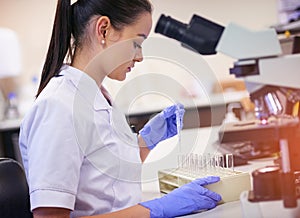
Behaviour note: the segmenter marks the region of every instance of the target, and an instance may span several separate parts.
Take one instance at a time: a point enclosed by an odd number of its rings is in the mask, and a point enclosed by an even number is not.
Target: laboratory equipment
[[[240,104],[236,103],[230,103],[229,105],[228,103],[227,109],[227,113],[225,115],[225,119],[224,117],[223,123],[229,123],[236,122],[240,121],[238,117],[235,114],[233,110],[235,108],[239,108],[241,107]]]
[[[17,34],[13,30],[6,28],[0,28],[0,78],[4,78],[18,76],[21,72],[21,52],[19,40]],[[5,119],[6,101],[6,95],[3,89],[3,87],[0,87],[0,120]]]
[[[282,213],[300,207],[297,203],[298,199],[296,185],[298,180],[294,177],[300,170],[300,130],[299,124],[300,112],[299,108],[300,96],[299,74],[300,64],[300,54],[295,53],[299,50],[300,45],[292,45],[293,52],[288,54],[282,54],[281,44],[276,32],[273,28],[260,31],[251,31],[233,23],[229,23],[221,32],[217,30],[208,33],[212,35],[217,34],[217,44],[211,44],[208,39],[208,45],[212,54],[220,52],[237,60],[229,72],[237,77],[243,77],[251,99],[256,105],[256,119],[252,121],[224,124],[219,134],[219,140],[221,144],[228,143],[238,143],[251,142],[247,145],[254,144],[259,148],[265,146],[271,148],[273,154],[278,156],[278,160],[279,164],[273,164],[279,166],[280,170],[276,172],[280,179],[280,186],[283,187],[280,198],[283,202]],[[207,39],[205,29],[200,27],[204,21],[198,18],[195,22],[200,22],[199,27],[190,32],[189,38],[201,39],[199,43],[192,44],[188,44],[188,47],[201,54],[206,54],[207,52],[197,48],[198,45],[203,45]],[[178,35],[185,35],[187,31],[173,31],[173,36],[170,36],[170,31],[166,31],[173,25],[170,22],[176,23],[172,20],[166,23],[163,15],[158,22],[157,27],[154,31],[175,39],[181,41],[186,48],[185,43],[182,37],[178,37]],[[241,201],[244,206],[243,209],[247,211],[251,206],[249,199]],[[185,25],[187,29],[193,25]],[[262,197],[258,201],[265,201]],[[278,201],[272,201],[275,205]],[[211,25],[210,21],[204,20]],[[294,43],[300,40],[293,40]]]
[[[0,76],[1,78],[17,76],[20,74],[21,70],[21,52],[19,40],[17,35],[16,32],[10,29],[6,28],[0,28],[0,48],[1,46],[0,55]]]
[[[19,118],[19,113],[17,97],[16,93],[12,92],[10,92],[7,97],[8,101],[7,106],[5,112],[5,118],[8,119],[15,119]]]
[[[232,154],[228,154],[224,155],[220,154],[212,154],[208,153],[206,154],[186,154],[178,156],[178,168],[170,169],[159,170],[158,174],[160,190],[163,193],[168,193],[175,189],[196,179],[205,177],[210,176],[219,176],[220,180],[218,183],[210,184],[205,187],[212,191],[216,192],[222,196],[222,201],[219,203],[224,203],[238,200],[241,193],[246,190],[250,190],[251,188],[250,173],[244,172],[234,170],[234,159]]]
[[[155,31],[167,36],[175,39],[181,42],[183,46],[189,48],[202,54],[206,54],[207,55],[216,53],[215,48],[224,29],[222,26],[212,22],[204,18],[197,15],[193,15],[192,19],[188,25],[180,22],[176,20],[169,16],[161,15],[160,19],[156,26]],[[201,34],[196,34],[201,28]]]

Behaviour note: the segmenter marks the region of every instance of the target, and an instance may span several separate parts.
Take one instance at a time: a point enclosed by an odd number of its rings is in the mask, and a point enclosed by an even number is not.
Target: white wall
[[[22,76],[20,76],[20,85],[25,82],[29,82],[29,78],[33,75],[39,74],[44,60],[46,56],[47,49],[51,34],[56,4],[57,0],[8,0],[0,0],[0,26],[14,29],[17,33],[21,42],[22,49],[23,69]]]
[[[20,78],[20,85],[27,83],[32,75],[39,73],[44,60],[50,37],[56,4],[56,0],[0,0],[0,26],[11,28],[15,30],[19,35],[22,44],[23,56],[23,74]],[[189,22],[191,16],[195,13],[225,25],[231,20],[249,28],[258,29],[267,27],[277,22],[277,14],[276,4],[277,0],[223,0],[152,0],[155,9],[153,17],[155,25],[161,13],[172,16],[177,19],[183,22]],[[228,67],[231,63],[231,60],[221,55],[206,58],[210,65],[220,78],[228,77]]]
[[[231,0],[184,0],[186,1],[178,0],[151,0],[154,6],[154,20],[157,20],[161,13],[173,16],[178,19],[184,22],[188,22],[193,14],[198,14],[212,20],[224,25],[228,24],[230,22],[236,22],[246,27],[257,29],[267,27],[277,22],[277,0]]]

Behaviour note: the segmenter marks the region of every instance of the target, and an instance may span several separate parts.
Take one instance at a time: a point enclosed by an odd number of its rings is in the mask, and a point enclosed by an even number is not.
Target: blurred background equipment
[[[19,41],[17,35],[13,30],[5,28],[0,28],[0,49],[1,47],[0,54],[0,78],[16,76],[20,74],[21,70],[21,53]]]
[[[300,1],[298,0],[278,0],[278,11],[279,23],[276,25],[274,27],[278,33],[283,33],[286,31],[288,31],[292,33],[299,33],[300,31]]]
[[[220,52],[236,59],[234,67],[230,69],[230,73],[245,80],[246,87],[254,104],[256,118],[252,121],[245,122],[241,121],[225,123],[219,134],[219,140],[221,144],[225,144],[232,143],[232,145],[244,143],[244,145],[251,148],[256,144],[256,151],[252,150],[249,154],[266,149],[268,155],[278,155],[278,163],[274,163],[275,166],[279,166],[280,170],[275,171],[280,179],[281,195],[280,199],[282,199],[284,208],[281,212],[288,217],[293,217],[294,209],[299,210],[297,202],[299,195],[296,188],[297,172],[300,171],[300,129],[299,122],[300,116],[299,107],[300,97],[299,99],[300,87],[299,82],[300,55],[293,53],[282,55],[282,50],[275,29],[268,29],[260,31],[250,31],[233,23],[229,23],[221,33],[216,29],[213,29],[218,36],[218,41],[217,45],[208,42],[211,51]],[[161,16],[161,18],[158,22],[156,31],[168,37],[176,39],[183,43],[184,37],[178,37],[176,31],[171,31],[172,35],[165,29],[170,29],[171,24],[165,21],[165,16]],[[199,28],[194,30],[190,33],[189,38],[200,39],[199,45],[205,44],[205,40],[207,40],[205,28]],[[252,192],[249,192],[248,201],[254,202],[254,199],[259,202],[265,200],[265,198],[251,195],[257,193],[257,189]],[[193,47],[195,51],[201,54],[205,54],[196,44],[188,44]],[[200,24],[204,22],[209,24],[209,26],[214,26],[211,22],[204,19],[196,19]],[[250,210],[246,205],[243,209],[246,211]],[[184,30],[181,35],[187,34]],[[261,169],[259,172],[268,172]],[[165,28],[160,27],[164,24]],[[209,34],[213,36],[214,32]],[[294,48],[299,45],[293,45]],[[262,156],[254,156],[258,158]],[[253,178],[261,178],[261,176]],[[247,200],[241,201],[245,203]]]
[[[19,125],[20,121],[18,103],[18,99],[15,91],[7,93],[7,87],[6,80],[17,76],[21,73],[22,69],[21,52],[21,48],[18,37],[15,31],[7,28],[0,28],[0,79],[3,79],[0,84],[0,139],[0,156],[6,157],[10,157],[16,159],[21,162],[19,154],[18,139],[19,128],[15,127]]]
[[[0,78],[4,78],[17,76],[20,74],[21,70],[21,51],[19,41],[17,35],[13,30],[5,28],[0,28]],[[6,108],[12,105],[6,103],[7,96],[3,95],[3,91],[1,87],[0,87],[2,96],[0,98],[2,100],[0,103],[0,120],[4,119],[5,117],[5,113],[7,113],[11,116],[12,115],[12,111],[10,111],[10,108]],[[10,97],[14,98],[14,102],[16,98],[15,94],[10,94]]]

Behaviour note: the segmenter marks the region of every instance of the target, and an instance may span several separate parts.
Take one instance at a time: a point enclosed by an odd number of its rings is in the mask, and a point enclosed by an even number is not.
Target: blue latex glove
[[[146,143],[147,147],[151,150],[152,149],[161,141],[171,137],[177,134],[178,134],[177,129],[177,123],[176,116],[178,113],[180,120],[180,129],[182,129],[183,125],[183,118],[185,110],[184,109],[183,105],[179,104],[177,104],[166,108],[161,112],[148,121],[145,125],[139,132],[139,133],[142,137]]]
[[[181,187],[174,190],[168,194],[160,198],[140,203],[143,206],[149,209],[151,218],[161,218],[174,217],[189,214],[193,212],[205,209],[210,209],[214,208],[221,199],[220,195],[205,188],[203,186],[217,182],[221,179],[215,176],[210,176],[203,178],[197,179]]]

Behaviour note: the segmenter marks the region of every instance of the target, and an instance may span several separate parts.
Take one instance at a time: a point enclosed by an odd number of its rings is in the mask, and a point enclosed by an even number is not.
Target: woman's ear
[[[97,21],[96,25],[96,29],[97,39],[99,43],[104,44],[106,43],[106,38],[108,34],[108,32],[111,26],[110,19],[106,16],[101,16]]]

